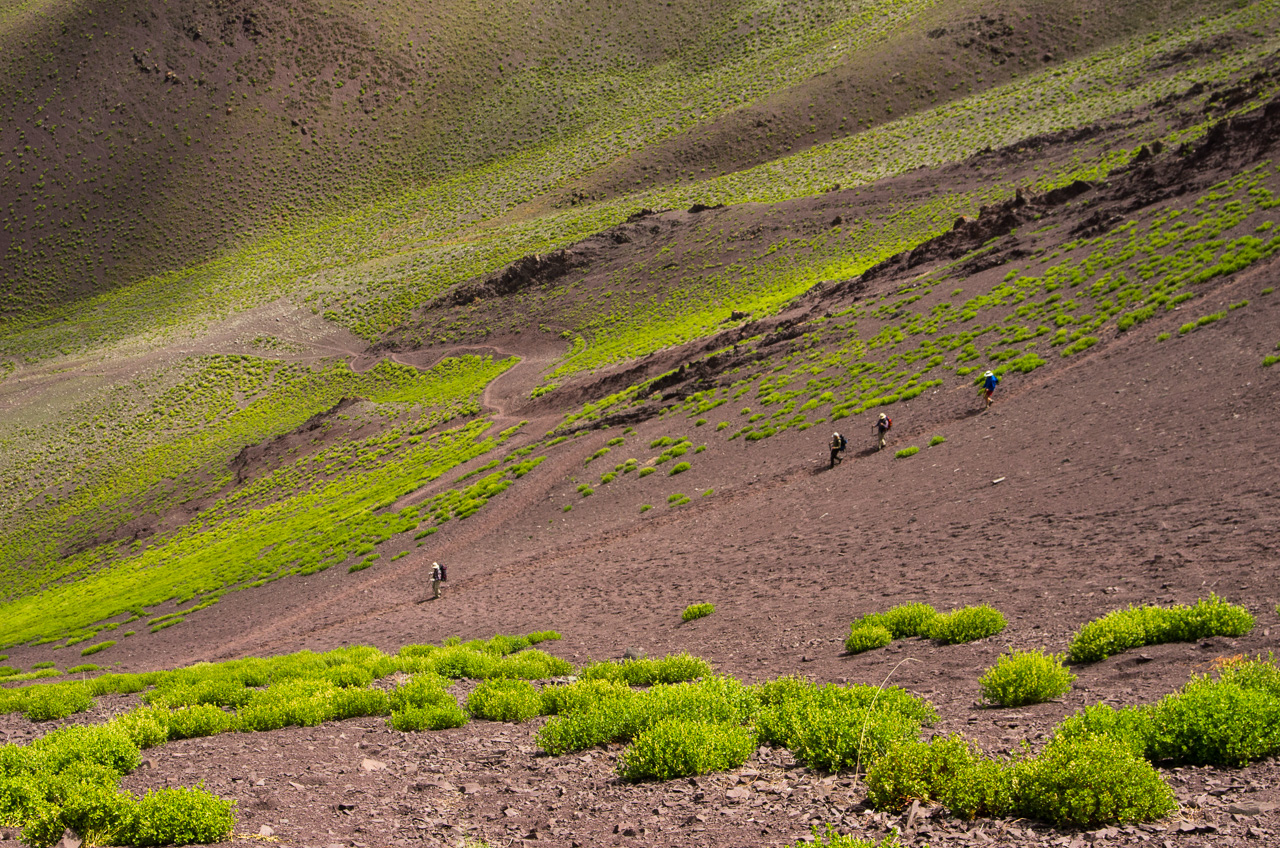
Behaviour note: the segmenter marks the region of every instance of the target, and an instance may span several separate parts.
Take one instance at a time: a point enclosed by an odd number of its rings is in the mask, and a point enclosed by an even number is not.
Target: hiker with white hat
[[[878,420],[875,426],[875,433],[877,440],[877,450],[883,450],[886,445],[886,434],[892,426],[892,421],[883,411],[879,416]]]
[[[993,393],[995,388],[999,382],[999,377],[995,375],[992,371],[988,370],[984,375],[982,384],[982,388],[985,394],[985,400],[986,408],[989,408],[993,402]]]

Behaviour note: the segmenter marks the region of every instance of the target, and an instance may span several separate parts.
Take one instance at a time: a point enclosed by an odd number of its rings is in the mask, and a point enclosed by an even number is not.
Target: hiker
[[[993,393],[995,388],[999,382],[999,377],[995,375],[992,371],[988,370],[984,375],[982,386],[985,393],[985,404],[988,409],[993,404]]]
[[[839,432],[833,432],[829,443],[830,453],[830,467],[833,468],[836,463],[842,461],[842,457],[838,456],[847,448],[847,440]]]
[[[877,450],[883,450],[886,445],[886,434],[892,426],[892,420],[884,413],[880,413],[878,420],[875,426],[875,433],[877,440]]]
[[[441,598],[441,583],[445,578],[445,569],[437,562],[433,562],[431,578],[432,582],[432,600]]]

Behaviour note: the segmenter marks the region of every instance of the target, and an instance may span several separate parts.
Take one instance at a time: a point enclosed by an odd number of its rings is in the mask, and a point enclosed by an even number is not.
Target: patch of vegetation
[[[1068,659],[1073,662],[1096,662],[1134,647],[1172,642],[1186,642],[1214,636],[1242,636],[1254,627],[1254,618],[1244,607],[1231,604],[1212,594],[1208,599],[1201,599],[1191,606],[1180,605],[1169,608],[1149,606],[1116,610],[1086,624],[1074,635],[1067,652]]]
[[[999,657],[995,666],[987,670],[979,680],[983,695],[989,703],[1007,707],[1017,707],[1049,701],[1066,693],[1076,678],[1062,664],[1064,655],[1046,654],[1042,651],[1016,651],[1011,649]]]
[[[995,635],[1003,631],[1006,625],[1005,617],[997,610],[984,604],[978,606],[962,608],[945,614],[939,614],[929,623],[927,636],[944,644],[956,644],[969,642]]]
[[[686,622],[711,615],[715,610],[715,605],[711,603],[698,603],[690,604],[682,613],[682,621]]]

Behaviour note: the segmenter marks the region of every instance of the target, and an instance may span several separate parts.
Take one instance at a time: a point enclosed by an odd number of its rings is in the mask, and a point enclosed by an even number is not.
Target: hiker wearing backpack
[[[433,562],[431,577],[432,583],[432,600],[441,598],[441,584],[445,577],[445,568],[437,562]]]
[[[991,370],[985,372],[982,384],[982,388],[985,394],[985,403],[987,409],[993,404],[993,392],[999,382],[999,377],[995,375]]]
[[[892,425],[891,419],[884,413],[880,413],[878,420],[875,426],[875,433],[877,440],[877,450],[883,450],[886,445],[886,433],[891,429]]]
[[[839,432],[833,432],[829,443],[830,453],[830,467],[833,468],[836,463],[842,461],[842,457],[838,456],[847,448],[847,440]]]

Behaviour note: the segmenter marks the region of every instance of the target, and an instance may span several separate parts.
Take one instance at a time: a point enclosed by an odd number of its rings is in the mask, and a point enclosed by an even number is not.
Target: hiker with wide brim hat
[[[877,441],[877,450],[883,450],[886,445],[886,434],[892,426],[892,421],[886,414],[881,412],[875,426],[875,434]]]

